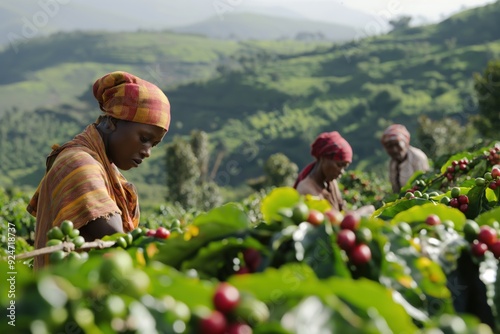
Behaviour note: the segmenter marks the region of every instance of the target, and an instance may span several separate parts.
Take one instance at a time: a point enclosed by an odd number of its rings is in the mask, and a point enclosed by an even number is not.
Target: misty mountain
[[[224,29],[234,29],[227,34],[250,36],[247,29],[259,29],[255,36],[264,36],[263,29],[251,25],[246,18],[243,28],[236,25],[234,14],[251,13],[275,17],[304,21],[298,23],[302,30],[315,33],[319,30],[309,21],[318,21],[338,25],[335,35],[348,36],[343,26],[361,27],[372,18],[363,12],[349,9],[337,3],[313,3],[305,9],[292,3],[286,7],[259,7],[242,4],[233,5],[221,0],[185,0],[181,1],[161,0],[128,1],[120,0],[63,0],[43,1],[17,0],[0,2],[0,45],[12,44],[48,35],[55,32],[86,31],[108,31],[112,32],[146,30],[161,30],[177,28],[181,30],[197,32],[197,24],[206,26],[210,20],[213,28],[215,18],[222,22],[230,22]],[[271,28],[271,36],[277,36],[276,30],[284,31],[290,28],[291,21],[277,21]],[[324,24],[319,31],[330,30]],[[280,28],[277,22],[285,25]],[[268,35],[265,39],[273,39]],[[266,18],[260,20],[266,23]]]
[[[172,29],[177,32],[200,34],[213,38],[243,40],[253,39],[260,40],[293,39],[325,39],[335,41],[343,41],[352,40],[356,34],[356,30],[354,27],[313,21],[304,19],[295,19],[262,15],[247,13],[240,13],[236,14],[227,14],[222,21],[219,17],[214,17],[199,23],[180,28]]]

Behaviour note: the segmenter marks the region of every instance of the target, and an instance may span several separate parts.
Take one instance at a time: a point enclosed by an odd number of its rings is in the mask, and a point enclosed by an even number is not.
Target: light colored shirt
[[[407,156],[405,160],[401,162],[391,159],[389,166],[389,176],[392,187],[393,192],[398,193],[401,189],[413,175],[416,171],[424,171],[424,172],[429,170],[429,165],[428,158],[425,153],[421,150],[412,146],[409,146]],[[399,170],[399,181],[398,178],[398,168]]]

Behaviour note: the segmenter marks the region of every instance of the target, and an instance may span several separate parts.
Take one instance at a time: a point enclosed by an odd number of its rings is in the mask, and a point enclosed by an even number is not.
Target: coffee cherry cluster
[[[460,193],[460,188],[454,186],[451,190],[451,198],[449,204],[450,207],[456,208],[465,213],[468,209],[469,203],[469,199],[467,195],[461,194]]]
[[[261,253],[257,250],[252,248],[247,248],[242,252],[242,256],[244,261],[244,265],[240,265],[240,269],[235,273],[237,274],[242,274],[253,273],[257,271],[262,261],[262,257]]]
[[[493,190],[496,190],[499,186],[500,188],[500,168],[496,167],[493,167],[491,171],[492,172],[489,172],[485,173],[484,178],[487,183],[488,181],[488,187]]]
[[[423,189],[424,187],[425,189],[426,184],[424,180],[417,180],[412,184],[412,188],[411,188],[406,191],[407,195],[409,193],[414,193]]]
[[[265,322],[269,319],[269,310],[266,304],[248,294],[241,294],[237,288],[226,282],[222,282],[217,286],[212,299],[214,310],[201,316],[199,323],[199,333],[204,334],[249,334],[253,333],[252,326]]]
[[[462,158],[464,159],[456,160],[452,161],[451,165],[447,167],[446,171],[444,174],[448,181],[452,181],[455,177],[457,173],[461,172],[465,172],[468,170],[468,166],[469,162],[467,158]]]
[[[486,158],[490,163],[492,165],[499,164],[500,162],[500,146],[496,146],[487,151],[485,151],[484,154]]]
[[[479,259],[482,259],[487,251],[490,251],[496,259],[500,259],[500,241],[498,238],[498,233],[496,229],[488,225],[484,225],[479,227],[475,221],[469,220],[464,224],[463,232],[464,237],[470,244],[470,249],[473,256]]]
[[[419,190],[414,190],[410,189],[406,192],[405,197],[407,199],[411,199],[420,198],[426,200],[432,199],[434,197],[439,196],[439,193],[435,192],[435,191],[428,193],[423,193]]]
[[[69,220],[64,220],[59,226],[55,226],[50,229],[47,234],[48,242],[47,240],[46,247],[61,245],[65,242],[69,242],[74,244],[75,249],[79,248],[85,243],[85,239],[80,235],[80,231],[74,228],[73,222]],[[59,262],[64,259],[68,260],[73,259],[79,259],[82,257],[79,252],[71,251],[67,252],[64,250],[61,249],[51,252],[49,256],[50,263],[55,263]],[[84,253],[85,257],[88,254]]]
[[[170,230],[169,230],[164,227],[161,226],[156,229],[150,229],[146,231],[146,236],[153,237],[159,239],[167,239],[169,238],[171,233]]]
[[[371,250],[367,244],[372,240],[372,234],[369,228],[358,228],[361,220],[357,214],[353,213],[347,213],[340,224],[340,230],[337,236],[337,243],[341,249],[345,251],[350,262],[356,267],[361,266],[369,262],[372,257]]]

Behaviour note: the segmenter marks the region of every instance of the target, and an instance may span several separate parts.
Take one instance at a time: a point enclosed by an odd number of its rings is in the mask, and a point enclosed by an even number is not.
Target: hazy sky
[[[393,12],[399,11],[399,14],[408,14],[412,16],[424,16],[433,21],[456,12],[463,8],[476,7],[495,2],[495,0],[240,0],[245,5],[274,6],[278,5],[299,10],[303,12],[307,12],[308,7],[330,3],[338,3],[350,8],[362,10],[370,14],[376,14],[384,10],[389,10]]]

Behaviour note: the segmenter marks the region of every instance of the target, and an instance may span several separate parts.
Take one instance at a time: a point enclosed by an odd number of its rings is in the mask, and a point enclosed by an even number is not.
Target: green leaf
[[[250,222],[247,215],[240,208],[236,203],[229,203],[216,208],[206,213],[201,214],[194,219],[192,225],[200,227],[200,228],[205,225],[211,225],[215,223],[223,226],[227,226],[228,230],[232,227],[235,230],[240,229],[244,229],[250,226]]]
[[[336,295],[350,304],[367,311],[371,308],[375,308],[378,312],[386,321],[393,333],[415,333],[417,329],[409,315],[402,306],[394,301],[391,291],[378,283],[367,279],[362,278],[355,281],[339,278],[332,278],[324,282],[327,286],[331,287],[331,291]]]
[[[176,268],[180,268],[181,263],[196,254],[198,250],[209,242],[233,235],[238,234],[242,235],[247,233],[250,223],[247,216],[234,203],[230,203],[223,206],[216,208],[205,214],[200,215],[196,217],[191,225],[188,225],[187,230],[184,234],[173,233],[169,239],[163,244],[159,246],[159,250],[154,259]]]
[[[265,221],[269,222],[275,220],[280,220],[280,216],[278,213],[279,210],[283,208],[290,208],[300,201],[300,194],[294,188],[290,187],[281,187],[273,190],[262,200],[261,209],[263,216]]]
[[[308,195],[306,195],[305,198],[305,204],[310,208],[308,209],[313,209],[318,211],[320,212],[324,212],[332,208],[328,201],[324,199],[320,199],[316,197]]]
[[[486,199],[490,202],[497,202],[499,199],[498,193],[500,189],[500,187],[495,190],[495,191],[489,188],[486,188]]]
[[[413,263],[408,264],[412,269],[412,275],[422,289],[427,295],[440,299],[449,299],[451,295],[446,285],[447,279],[445,274],[439,264],[426,257],[421,257],[414,259]]]
[[[461,230],[466,220],[465,215],[457,209],[449,207],[443,204],[437,203],[428,203],[428,204],[413,207],[403,212],[401,212],[394,217],[392,221],[393,223],[406,222],[410,223],[413,222],[421,222],[425,221],[430,214],[434,214],[438,216],[442,221],[446,220],[450,220],[454,222],[456,230]]]
[[[319,282],[314,272],[308,265],[294,263],[284,265],[278,269],[270,268],[261,273],[256,273],[249,275],[237,275],[230,277],[228,281],[242,291],[247,291],[255,295],[255,297],[267,304],[271,304],[279,302],[284,297],[293,295],[304,296],[303,288],[308,287],[314,288],[318,286]],[[316,290],[317,293],[326,293],[328,290],[321,287]]]
[[[491,226],[495,221],[500,222],[500,207],[496,207],[491,210],[483,213],[479,215],[476,219],[476,222],[480,225],[489,225]]]
[[[330,333],[334,327],[338,332],[360,333],[360,328],[353,329],[352,326],[339,315],[343,312],[337,312],[339,308],[344,308],[349,311],[345,304],[336,298],[332,298],[328,306],[318,297],[311,296],[305,298],[297,305],[283,316],[283,326],[294,333]],[[360,321],[353,321],[360,327]]]
[[[190,309],[192,309],[197,306],[205,306],[211,308],[213,308],[212,298],[214,290],[214,283],[206,280],[201,280],[197,278],[192,278],[185,275],[172,268],[157,262],[150,266],[146,267],[144,270],[150,278],[151,285],[150,290],[154,297],[159,297],[168,296],[172,297],[176,300],[184,302]]]
[[[200,249],[196,255],[190,259],[187,260],[182,263],[182,270],[194,269],[208,276],[217,277],[220,269],[227,264],[227,256],[232,253],[236,256],[237,252],[249,248],[253,248],[259,250],[266,251],[266,248],[261,245],[258,241],[252,238],[248,237],[244,239],[231,237],[233,238],[224,238],[223,240],[211,242],[206,246]]]
[[[334,252],[332,245],[332,240],[327,230],[328,225],[323,224],[319,226],[313,226],[308,223],[302,223],[293,235],[294,244],[296,253],[296,257],[299,261],[303,261],[311,267],[319,278],[327,278],[337,274],[341,276],[345,276],[350,277],[348,269],[339,252]]]
[[[468,219],[474,219],[480,214],[483,202],[483,198],[484,199],[486,195],[485,189],[484,187],[480,187],[474,186],[476,187],[471,188],[467,195],[469,199],[469,203],[468,208],[466,214]]]
[[[385,220],[389,220],[391,219],[401,212],[405,211],[415,206],[419,206],[424,205],[430,203],[430,201],[419,198],[409,200],[404,198],[398,200],[394,202],[388,203],[382,207],[375,211],[372,217],[376,217]]]
[[[385,320],[393,333],[415,333],[417,329],[403,307],[393,300],[391,291],[379,283],[362,278],[358,280],[347,279],[334,277],[327,280],[318,280],[311,268],[306,265],[296,264],[288,264],[279,269],[269,268],[263,273],[248,275],[232,276],[229,281],[240,290],[251,292],[259,299],[269,305],[282,305],[287,299],[296,298],[303,298],[307,296],[317,296],[325,302],[333,295],[363,311],[366,315],[370,309],[376,309]]]

